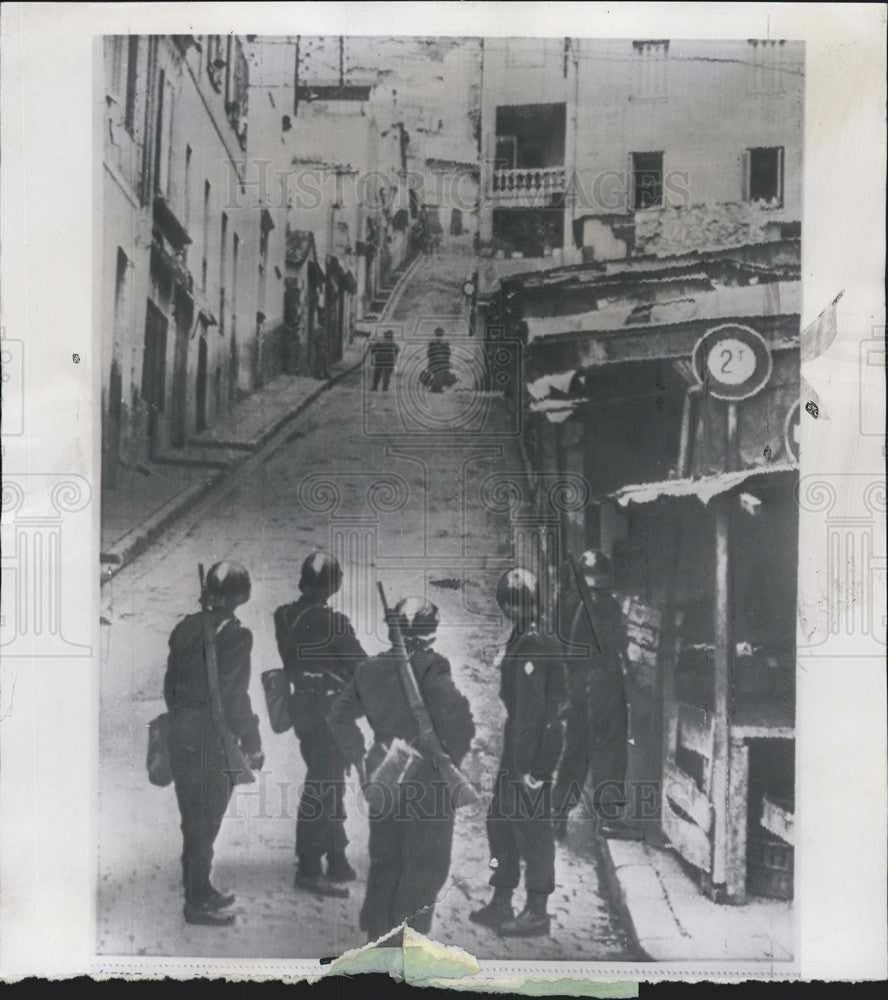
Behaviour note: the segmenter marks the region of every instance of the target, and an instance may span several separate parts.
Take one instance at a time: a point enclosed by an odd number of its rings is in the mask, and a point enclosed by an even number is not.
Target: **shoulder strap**
[[[203,642],[204,656],[207,675],[210,708],[215,726],[220,733],[226,732],[227,728],[221,698],[219,681],[216,642],[216,633],[213,627],[213,623],[208,613],[204,610],[200,612],[203,635]]]
[[[316,607],[321,607],[318,605],[312,604],[308,604],[297,616],[295,620],[289,628],[288,633],[288,638],[292,639],[293,636],[297,628],[308,613]]]
[[[420,744],[431,755],[447,754],[435,729],[433,721],[423,696],[409,657],[398,657],[397,664],[399,677],[411,712],[417,725]]]

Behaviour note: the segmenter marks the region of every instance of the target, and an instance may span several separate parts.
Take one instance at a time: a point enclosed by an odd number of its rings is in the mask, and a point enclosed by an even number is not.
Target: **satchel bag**
[[[290,683],[284,670],[280,668],[275,668],[263,672],[261,677],[270,724],[273,732],[277,734],[286,732],[293,728],[293,721],[290,710]]]
[[[401,738],[395,738],[391,742],[383,759],[362,784],[371,817],[378,818],[393,810],[398,800],[400,786],[411,778],[423,758],[421,753]]]
[[[168,713],[163,713],[151,721],[148,725],[148,746],[146,764],[149,780],[154,786],[165,787],[172,783],[173,779],[169,746],[170,721]]]

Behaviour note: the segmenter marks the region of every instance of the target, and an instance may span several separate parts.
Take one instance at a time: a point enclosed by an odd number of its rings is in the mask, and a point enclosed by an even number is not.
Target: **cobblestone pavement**
[[[603,889],[593,840],[578,819],[568,844],[557,849],[558,889],[551,899],[552,937],[508,942],[468,921],[468,912],[488,897],[489,860],[483,818],[498,759],[503,719],[494,654],[508,633],[493,600],[495,581],[511,559],[508,517],[484,506],[481,484],[490,473],[521,470],[506,410],[498,399],[474,392],[475,346],[460,315],[462,287],[472,258],[454,252],[421,262],[392,319],[404,348],[389,394],[368,392],[363,373],[353,375],[321,398],[295,424],[287,443],[195,520],[181,524],[103,588],[103,644],[100,723],[100,825],[98,945],[101,954],[280,958],[333,956],[364,942],[357,923],[367,872],[367,828],[360,792],[351,786],[347,800],[349,855],[360,876],[348,900],[322,900],[292,891],[294,822],[303,765],[293,734],[273,735],[268,727],[259,674],[278,664],[271,618],[274,607],[295,597],[300,563],[313,547],[331,545],[331,530],[359,530],[337,604],[351,616],[369,653],[383,648],[384,635],[374,589],[365,585],[367,524],[354,518],[374,516],[376,567],[391,596],[425,591],[441,607],[442,622],[437,647],[451,662],[455,680],[471,701],[479,733],[465,767],[483,790],[482,803],[458,815],[450,877],[438,906],[432,935],[442,943],[459,945],[479,957],[508,959],[631,960],[627,935]],[[259,783],[237,790],[217,841],[215,881],[237,892],[237,924],[224,930],[187,926],[181,916],[178,815],[173,790],[149,786],[144,769],[147,722],[163,709],[161,694],[167,636],[179,617],[197,608],[197,564],[235,558],[250,567],[254,596],[238,613],[255,636],[251,696],[261,720],[267,760]],[[460,381],[449,391],[436,397],[420,391],[416,379],[427,339],[438,324],[447,328]],[[388,485],[367,490],[375,480],[388,477]]]

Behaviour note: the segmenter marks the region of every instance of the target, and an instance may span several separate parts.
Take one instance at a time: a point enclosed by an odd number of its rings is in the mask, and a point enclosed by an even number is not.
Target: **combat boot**
[[[235,914],[222,912],[206,902],[197,903],[186,902],[183,913],[187,923],[199,925],[219,927],[229,926],[235,923]]]
[[[326,878],[332,883],[337,884],[352,882],[357,879],[357,873],[348,861],[344,853],[327,860]]]
[[[518,917],[499,926],[497,930],[501,936],[510,937],[524,937],[547,936],[550,932],[550,917],[547,911],[547,893],[529,892],[526,906]]]
[[[326,874],[319,874],[313,877],[305,874],[297,870],[294,880],[294,889],[308,891],[324,897],[343,898],[348,898],[350,894],[348,887],[334,884]]]
[[[233,905],[236,900],[236,896],[232,893],[222,893],[214,887],[210,886],[206,894],[204,903],[214,909],[219,910],[225,909]]]
[[[469,914],[469,919],[474,923],[493,928],[498,928],[501,924],[514,920],[514,911],[511,904],[512,890],[496,887],[492,898],[489,903]]]

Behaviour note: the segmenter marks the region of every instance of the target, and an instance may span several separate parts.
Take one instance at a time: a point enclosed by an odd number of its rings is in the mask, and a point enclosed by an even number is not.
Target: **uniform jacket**
[[[341,752],[351,761],[359,760],[364,747],[349,744],[350,727],[346,724],[366,715],[376,739],[375,756],[382,757],[379,745],[397,737],[409,742],[416,742],[418,730],[398,673],[397,657],[393,649],[360,663],[352,679],[334,703],[332,719],[334,734]],[[468,751],[475,732],[475,728],[469,703],[453,682],[448,661],[432,650],[417,650],[409,659],[439,739],[457,766]],[[370,771],[378,762],[372,753],[367,763]]]
[[[253,639],[252,634],[234,615],[209,612],[213,619],[216,631],[216,646],[220,695],[227,724],[231,733],[238,738],[245,753],[258,752],[261,748],[257,717],[253,712],[248,692],[251,668],[250,661]],[[164,696],[169,712],[180,720],[193,718],[196,725],[205,726],[211,718],[201,612],[186,616],[174,629],[169,640],[168,666],[164,682]]]
[[[323,604],[310,600],[303,595],[296,602],[279,607],[274,614],[276,640],[286,673],[296,692],[324,695],[331,698],[341,690],[350,679],[356,666],[366,655],[347,617]]]
[[[427,355],[428,361],[431,366],[445,366],[449,363],[451,351],[449,344],[445,341],[439,339],[435,339],[428,344],[427,351]]]
[[[369,349],[371,360],[374,365],[381,367],[394,367],[399,351],[399,347],[395,344],[388,342],[378,342],[371,344]]]
[[[580,656],[576,650],[567,660],[573,678],[572,685],[574,696],[585,700],[591,725],[593,744],[614,739],[625,739],[627,711],[623,675],[623,663],[627,646],[627,636],[622,610],[611,594],[599,592],[593,599],[594,635],[582,603],[576,610],[571,631],[572,643],[588,647],[588,656]]]
[[[561,646],[555,639],[542,636],[533,628],[521,632],[516,627],[508,641],[501,665],[500,695],[508,714],[504,733],[503,768],[517,775],[529,774],[537,780],[549,780],[557,765],[563,749],[564,721],[568,698],[567,684]]]

